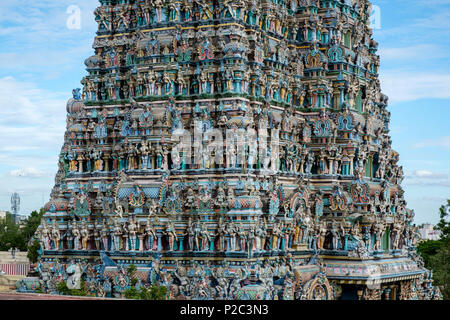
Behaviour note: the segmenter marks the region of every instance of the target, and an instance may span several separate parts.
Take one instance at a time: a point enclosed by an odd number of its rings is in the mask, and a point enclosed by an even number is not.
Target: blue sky
[[[13,192],[19,192],[22,198],[21,213],[28,214],[48,201],[57,168],[58,155],[63,142],[66,115],[65,106],[73,88],[80,87],[80,81],[85,74],[84,60],[93,54],[92,44],[97,26],[92,13],[97,5],[96,0],[0,0],[0,210],[8,210],[10,206],[10,197]],[[400,163],[404,168],[406,177],[402,185],[405,190],[408,206],[416,211],[416,223],[438,222],[438,209],[450,195],[450,65],[447,60],[450,56],[450,0],[374,0],[373,4],[378,6],[381,12],[380,29],[374,29],[374,38],[378,42],[381,59],[380,75],[383,92],[390,97],[391,131],[393,146],[400,154]],[[67,28],[68,7],[76,4],[81,10],[81,29],[71,29]]]

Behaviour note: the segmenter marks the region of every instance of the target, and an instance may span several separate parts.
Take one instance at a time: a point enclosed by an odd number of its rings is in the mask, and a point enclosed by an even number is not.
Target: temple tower
[[[403,174],[389,136],[388,98],[381,93],[378,76],[379,58],[369,25],[371,6],[368,0],[303,0],[299,1],[265,0],[216,1],[200,0],[102,0],[94,13],[99,28],[94,43],[94,55],[86,60],[87,74],[82,80],[83,89],[75,89],[67,105],[67,127],[55,185],[37,236],[41,243],[41,270],[63,263],[74,269],[81,263],[96,265],[102,259],[102,267],[80,274],[98,295],[120,296],[131,285],[125,267],[134,263],[144,284],[159,283],[169,288],[170,298],[188,297],[194,299],[406,299],[439,297],[415,251],[418,233],[413,224],[414,212],[406,208],[401,185]],[[45,290],[56,290],[50,280]]]

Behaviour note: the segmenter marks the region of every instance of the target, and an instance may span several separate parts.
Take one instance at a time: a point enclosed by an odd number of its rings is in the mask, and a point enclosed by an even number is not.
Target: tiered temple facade
[[[137,267],[138,286],[166,285],[171,299],[437,299],[441,293],[431,285],[431,276],[415,252],[419,232],[413,224],[414,212],[407,209],[401,185],[403,175],[398,153],[390,148],[388,98],[381,93],[378,72],[380,59],[369,25],[371,6],[368,0],[218,0],[100,0],[101,5],[95,10],[98,32],[94,42],[95,54],[85,61],[88,74],[82,79],[83,89],[75,89],[67,105],[67,127],[54,188],[41,225],[36,235],[41,244],[41,259],[38,265],[43,291],[56,292],[57,282],[64,280],[74,289],[82,278],[92,295],[120,297],[131,284],[126,269],[131,263]]]

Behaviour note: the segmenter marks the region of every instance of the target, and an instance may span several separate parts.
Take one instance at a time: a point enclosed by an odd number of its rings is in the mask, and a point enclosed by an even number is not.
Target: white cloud
[[[404,181],[405,185],[433,186],[450,187],[450,177],[448,173],[442,172],[433,172],[429,170],[418,170],[414,171],[405,173],[405,179]]]
[[[47,172],[38,169],[34,167],[24,167],[26,168],[22,168],[15,170],[13,170],[9,172],[9,175],[15,177],[24,177],[39,178],[47,174],[45,173]]]
[[[413,147],[416,148],[436,148],[436,147],[445,149],[450,150],[450,136],[445,136],[438,139],[429,140],[425,140],[414,144]]]
[[[388,70],[380,73],[380,80],[384,93],[388,95],[392,104],[429,98],[450,99],[450,74],[446,74],[437,72],[423,73],[425,72],[415,72],[396,70]]]
[[[0,168],[4,167],[28,167],[32,164],[41,167],[54,167],[57,156],[63,143],[66,114],[65,105],[70,95],[52,92],[40,89],[35,84],[18,81],[12,77],[0,78]]]
[[[99,2],[88,0],[79,0],[75,2],[71,0],[46,1],[18,0],[9,0],[0,2],[0,40],[2,44],[0,48],[0,74],[29,72],[34,73],[41,73],[35,77],[40,80],[54,79],[60,77],[68,72],[75,72],[84,68],[83,60],[95,53],[92,46],[97,26],[92,12]],[[70,16],[67,12],[67,7],[75,4],[80,7],[82,21],[80,30],[69,30],[65,24]]]
[[[382,62],[392,60],[396,60],[405,62],[405,60],[412,60],[417,61],[418,59],[422,62],[425,58],[429,60],[432,59],[443,58],[447,56],[447,52],[441,47],[435,44],[418,44],[413,46],[401,47],[382,47],[378,50],[378,54],[381,56]]]

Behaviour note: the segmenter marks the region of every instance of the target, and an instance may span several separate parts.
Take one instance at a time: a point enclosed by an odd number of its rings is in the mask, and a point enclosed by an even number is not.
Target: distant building
[[[4,211],[0,211],[0,219],[5,219],[6,217],[6,213],[8,212]]]
[[[19,228],[23,228],[25,226],[25,222],[28,217],[29,216],[23,215],[18,215],[16,218],[16,224],[20,225],[19,226]]]
[[[23,215],[17,215],[16,218],[16,223],[21,223],[25,221],[28,217],[29,216]]]
[[[419,230],[419,232],[423,240],[439,240],[441,236],[441,232],[438,230],[434,230],[434,225],[430,224],[424,224]]]

